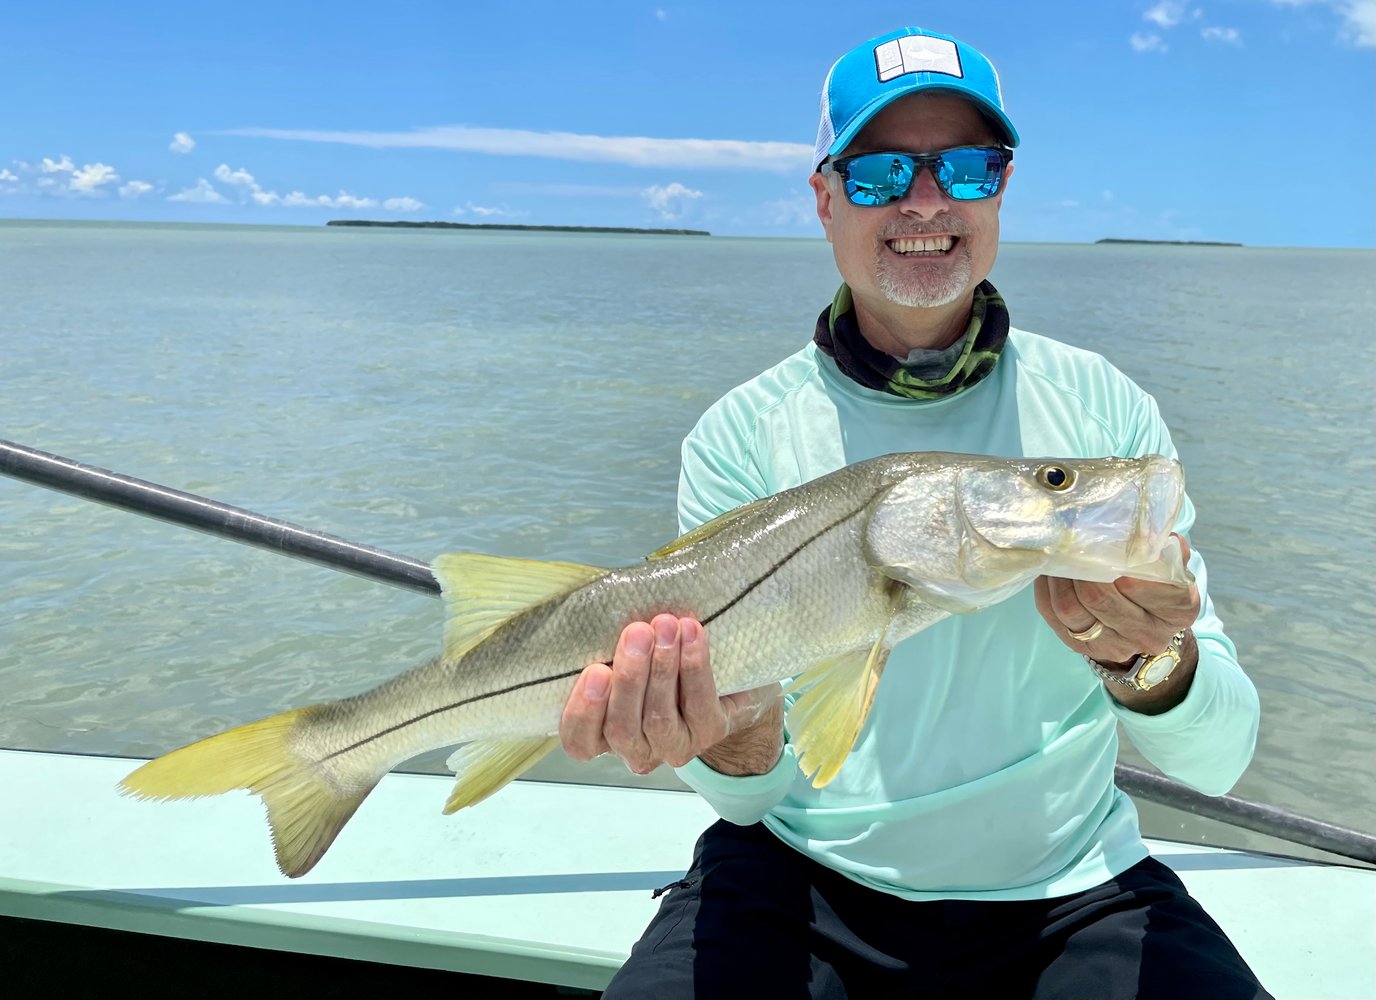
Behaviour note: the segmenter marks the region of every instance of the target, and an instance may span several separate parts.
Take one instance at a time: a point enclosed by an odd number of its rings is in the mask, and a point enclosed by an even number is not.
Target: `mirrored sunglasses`
[[[873,152],[844,157],[822,164],[819,169],[823,173],[837,173],[842,177],[847,197],[853,204],[865,206],[882,206],[899,200],[907,194],[921,167],[928,166],[943,193],[954,200],[971,201],[992,197],[998,193],[1011,155],[1007,149],[987,146],[965,146],[924,154],[897,152]]]

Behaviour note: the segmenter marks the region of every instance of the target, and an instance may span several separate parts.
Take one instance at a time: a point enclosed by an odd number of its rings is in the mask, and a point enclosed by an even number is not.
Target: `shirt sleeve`
[[[1204,560],[1194,544],[1188,565],[1196,579],[1201,599],[1200,612],[1192,627],[1199,650],[1199,664],[1184,700],[1173,708],[1159,715],[1144,715],[1122,706],[1105,690],[1102,694],[1132,742],[1146,759],[1168,776],[1208,795],[1222,795],[1234,786],[1252,759],[1261,714],[1256,688],[1239,665],[1235,646],[1226,634],[1208,593],[1208,575]],[[1176,451],[1153,399],[1144,394],[1136,409],[1131,433],[1120,454],[1138,456],[1154,453],[1176,458]],[[1195,520],[1195,508],[1186,496],[1175,530],[1187,538]]]
[[[678,501],[679,530],[683,533],[743,504],[770,495],[764,479],[749,453],[750,429],[739,425],[724,402],[709,410],[683,444]],[[793,748],[785,743],[781,757],[770,771],[758,775],[736,776],[721,774],[696,758],[676,770],[676,774],[707,801],[720,817],[738,825],[753,825],[782,800],[798,773]]]

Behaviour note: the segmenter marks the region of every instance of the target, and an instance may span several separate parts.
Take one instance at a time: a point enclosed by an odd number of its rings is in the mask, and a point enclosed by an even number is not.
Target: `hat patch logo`
[[[906,36],[883,43],[874,50],[879,82],[885,83],[904,74],[925,72],[938,73],[959,78],[963,76],[956,45],[950,40],[925,36]]]

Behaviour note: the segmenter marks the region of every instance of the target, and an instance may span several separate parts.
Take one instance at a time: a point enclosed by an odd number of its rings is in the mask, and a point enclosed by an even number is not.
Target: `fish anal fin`
[[[714,536],[730,524],[753,513],[765,504],[769,498],[765,498],[743,504],[712,519],[687,532],[668,544],[650,553],[645,557],[647,561],[660,560],[673,555],[701,541]]]
[[[299,756],[291,750],[290,737],[307,720],[312,708],[286,712],[203,739],[150,761],[124,778],[119,785],[121,792],[140,798],[161,800],[203,797],[244,788],[262,797],[266,807],[278,866],[287,877],[298,877],[312,869],[382,775],[358,775],[346,790],[335,787],[315,762]]]
[[[441,585],[446,607],[446,622],[444,636],[444,656],[450,659],[463,655],[486,638],[501,624],[530,607],[590,583],[609,572],[604,568],[565,562],[549,562],[467,553],[447,553],[432,561],[432,571]]]
[[[443,809],[445,815],[475,804],[490,796],[533,766],[560,743],[559,736],[546,737],[479,740],[465,745],[450,756],[448,763],[456,772],[456,783]]]
[[[801,691],[788,710],[785,723],[790,742],[797,752],[799,767],[817,789],[823,787],[835,777],[858,738],[872,705],[889,651],[881,636],[871,648],[854,650],[814,666],[789,683],[788,689]]]

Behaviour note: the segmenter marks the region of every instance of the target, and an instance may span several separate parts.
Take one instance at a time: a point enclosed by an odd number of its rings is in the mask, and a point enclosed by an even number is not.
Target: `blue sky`
[[[312,225],[343,217],[702,228],[725,235],[812,236],[820,234],[806,183],[822,78],[837,55],[867,38],[912,22],[956,35],[986,52],[999,68],[1009,111],[1023,138],[1003,211],[1006,240],[1079,242],[1107,236],[1240,241],[1254,246],[1376,246],[1373,163],[1376,146],[1376,0],[1256,0],[926,3],[699,2],[353,3],[49,3],[15,0],[0,17],[0,218],[117,219]]]

